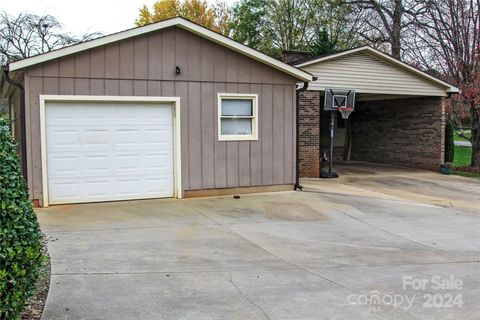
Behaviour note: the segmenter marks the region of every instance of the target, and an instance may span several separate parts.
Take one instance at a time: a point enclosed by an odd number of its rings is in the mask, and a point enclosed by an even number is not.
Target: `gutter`
[[[304,82],[304,86],[300,88],[299,89],[297,85],[296,94],[296,156],[296,166],[295,181],[294,190],[302,190],[303,186],[300,185],[299,178],[299,160],[300,162],[299,154],[300,150],[299,141],[299,128],[300,124],[299,117],[299,97],[300,93],[305,91],[308,89],[309,83],[310,82]],[[312,81],[316,81],[316,77],[313,77]]]
[[[27,159],[26,155],[27,151],[26,140],[26,124],[25,101],[25,89],[23,85],[20,80],[14,80],[10,78],[9,73],[9,67],[8,65],[2,66],[2,70],[4,75],[5,81],[10,84],[17,87],[20,91],[20,111],[21,131],[22,137],[21,141],[22,169],[24,178],[26,182],[28,181],[27,170]]]

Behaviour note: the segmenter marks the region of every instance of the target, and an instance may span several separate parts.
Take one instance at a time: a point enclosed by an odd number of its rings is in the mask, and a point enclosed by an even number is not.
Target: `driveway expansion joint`
[[[243,292],[233,280],[233,276],[232,276],[231,272],[228,272],[229,277],[229,281],[232,285],[247,301],[258,309],[263,315],[266,319],[271,320],[271,319],[262,307],[253,300]]]
[[[331,283],[335,285],[356,293],[360,295],[360,293],[351,288],[345,286],[333,280],[310,271],[308,269],[287,260],[279,256],[257,244],[246,238],[233,230],[226,225],[211,218],[206,215],[199,210],[194,208],[191,208],[194,210],[222,226],[229,231],[257,248],[278,259],[286,264],[290,265],[296,268],[320,278]]]

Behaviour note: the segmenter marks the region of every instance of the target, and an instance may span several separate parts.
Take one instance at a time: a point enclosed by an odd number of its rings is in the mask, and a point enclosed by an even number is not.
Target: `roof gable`
[[[355,89],[360,93],[406,94],[443,96],[449,93],[458,93],[459,89],[424,72],[370,47],[362,47],[343,52],[321,57],[295,66],[310,73],[319,79],[313,82],[310,86],[319,89],[322,87],[346,87]]]
[[[120,79],[123,94],[134,94],[128,90],[129,84],[133,81],[138,92],[143,92],[147,84],[150,89],[149,94],[160,94],[159,88],[169,81],[184,81],[230,83],[237,83],[242,84],[242,90],[251,90],[244,85],[253,84],[286,84],[291,85],[299,82],[296,78],[260,62],[180,28],[176,27],[168,28],[98,47],[32,66],[26,70],[27,77],[37,77],[62,78],[62,85],[73,82],[73,78],[82,79],[75,82],[80,92],[87,93],[89,87],[96,90],[97,95],[101,92],[103,87],[108,85],[111,94],[116,92],[113,88],[117,87]],[[145,83],[145,81],[164,81],[162,85]],[[96,83],[87,86],[89,79]],[[99,82],[95,79],[106,79]],[[177,65],[180,72],[176,72]]]
[[[222,35],[214,32],[180,17],[175,18],[124,31],[74,45],[46,53],[10,63],[8,68],[12,71],[23,69],[42,63],[98,47],[155,31],[175,26],[193,33],[211,41],[235,51],[250,58],[270,66],[302,81],[310,81],[312,78],[310,74],[295,67],[291,66],[251,48]]]

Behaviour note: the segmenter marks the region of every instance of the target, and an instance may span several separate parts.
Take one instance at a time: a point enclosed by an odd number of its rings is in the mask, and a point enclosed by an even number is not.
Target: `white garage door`
[[[49,203],[55,204],[170,197],[174,196],[173,149],[173,113],[171,104],[155,104],[132,102],[80,102],[48,102],[45,107]]]

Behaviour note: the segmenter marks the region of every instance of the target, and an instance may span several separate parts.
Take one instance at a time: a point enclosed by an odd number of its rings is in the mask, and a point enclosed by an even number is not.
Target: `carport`
[[[374,162],[436,170],[444,159],[444,134],[445,118],[444,101],[453,93],[458,93],[458,88],[381,52],[369,47],[363,47],[325,56],[295,65],[311,74],[317,79],[309,83],[308,90],[299,94],[299,113],[300,175],[304,177],[319,177],[320,159],[328,150],[329,114],[323,110],[325,88],[338,88],[355,90],[355,110],[347,122],[337,116],[334,140],[334,159]],[[350,143],[346,142],[346,136],[350,136]]]

